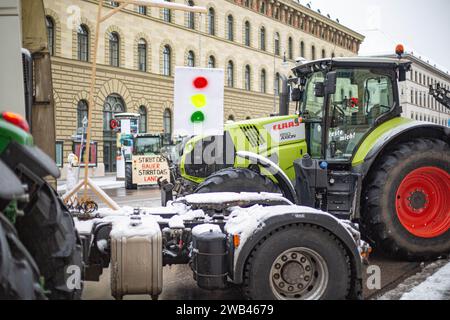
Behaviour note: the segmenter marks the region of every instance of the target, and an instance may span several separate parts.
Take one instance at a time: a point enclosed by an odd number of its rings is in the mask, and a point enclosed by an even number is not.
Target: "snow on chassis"
[[[245,296],[250,299],[266,300],[279,299],[360,299],[362,292],[362,278],[361,274],[362,258],[370,249],[360,238],[360,234],[352,224],[337,219],[331,215],[312,208],[296,206],[280,195],[259,193],[214,193],[210,194],[193,194],[169,203],[168,207],[135,209],[127,207],[120,211],[101,210],[97,218],[91,221],[77,223],[84,245],[85,281],[98,281],[103,269],[111,265],[111,293],[118,300],[129,294],[147,294],[156,299],[163,289],[163,265],[189,264],[198,286],[208,290],[222,290],[234,285],[240,286]]]

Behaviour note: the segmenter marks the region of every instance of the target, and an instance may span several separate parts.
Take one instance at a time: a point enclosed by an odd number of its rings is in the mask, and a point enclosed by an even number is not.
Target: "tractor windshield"
[[[136,154],[143,155],[156,155],[160,153],[161,145],[160,137],[158,136],[154,136],[156,137],[137,137],[135,142],[135,146]]]

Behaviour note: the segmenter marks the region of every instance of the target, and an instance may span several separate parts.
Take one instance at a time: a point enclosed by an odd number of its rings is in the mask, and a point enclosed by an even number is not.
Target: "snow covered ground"
[[[117,181],[115,176],[111,175],[107,175],[109,176],[101,177],[91,178],[97,185],[98,186],[105,190],[107,189],[124,188],[125,186],[125,182],[123,181]],[[57,189],[58,193],[65,193],[67,190],[67,181],[65,180],[61,180],[59,181],[58,182],[58,187]],[[81,180],[82,176],[80,173],[80,178]]]
[[[382,300],[450,300],[450,259],[446,259],[444,260],[440,260],[430,264],[423,268],[422,271],[404,281],[394,289],[386,293],[377,299]]]

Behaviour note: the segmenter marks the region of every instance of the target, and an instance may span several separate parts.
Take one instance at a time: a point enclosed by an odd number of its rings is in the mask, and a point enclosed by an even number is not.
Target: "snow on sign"
[[[224,87],[224,73],[223,69],[179,67],[176,67],[175,74],[175,79],[174,102],[175,106],[174,117],[174,134],[179,136],[198,135],[202,134],[211,135],[223,135]]]
[[[164,179],[170,180],[170,175],[169,166],[167,161],[164,157],[156,156],[133,156],[132,159],[133,176],[132,178],[133,184],[142,185],[155,185],[160,177]]]

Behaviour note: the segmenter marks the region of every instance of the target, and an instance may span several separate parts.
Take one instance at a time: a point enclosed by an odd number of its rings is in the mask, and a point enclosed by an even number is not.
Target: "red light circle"
[[[208,80],[204,77],[198,77],[194,79],[193,84],[195,88],[199,89],[203,89],[207,87],[208,85]]]

